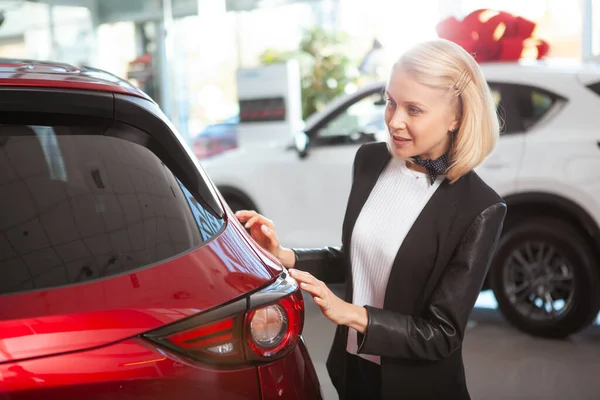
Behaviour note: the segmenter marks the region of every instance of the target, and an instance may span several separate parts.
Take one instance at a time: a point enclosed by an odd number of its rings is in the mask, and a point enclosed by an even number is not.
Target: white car
[[[499,113],[503,122],[503,131],[496,150],[477,170],[481,177],[503,196],[509,207],[503,235],[486,284],[493,289],[503,315],[518,328],[535,335],[561,338],[582,329],[593,321],[600,307],[600,68],[595,66],[553,66],[541,63],[490,63],[481,66],[499,104]],[[293,247],[317,247],[340,244],[342,221],[351,183],[351,167],[355,153],[361,144],[382,139],[387,134],[383,118],[385,104],[382,95],[384,86],[383,82],[367,86],[328,105],[326,109],[306,121],[304,132],[299,132],[293,140],[283,140],[280,146],[237,148],[202,163],[232,209],[256,209],[275,222],[283,245]]]

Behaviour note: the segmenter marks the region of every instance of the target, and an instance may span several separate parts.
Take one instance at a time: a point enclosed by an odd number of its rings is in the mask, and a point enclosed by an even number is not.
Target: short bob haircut
[[[400,67],[421,84],[433,88],[446,90],[458,99],[457,104],[459,115],[459,126],[454,135],[449,152],[449,166],[446,177],[453,183],[482,163],[493,150],[498,140],[500,127],[496,109],[496,105],[490,89],[478,64],[472,56],[460,46],[443,38],[419,43],[403,54],[394,65],[394,69]]]

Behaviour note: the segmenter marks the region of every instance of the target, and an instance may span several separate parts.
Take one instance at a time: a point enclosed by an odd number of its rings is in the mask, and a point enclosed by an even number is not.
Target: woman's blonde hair
[[[495,102],[490,89],[478,64],[468,52],[458,45],[450,41],[442,39],[438,39],[421,43],[406,51],[395,64],[394,68],[400,67],[420,83],[431,88],[444,89],[457,98],[459,110],[459,123],[457,131],[453,135],[449,156],[449,167],[446,175],[452,183],[481,164],[493,150],[499,137],[499,121],[497,115]]]

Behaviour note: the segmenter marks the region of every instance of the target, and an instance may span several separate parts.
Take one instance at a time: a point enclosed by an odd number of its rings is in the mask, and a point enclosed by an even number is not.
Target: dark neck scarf
[[[442,175],[446,174],[448,167],[448,154],[446,153],[442,155],[442,156],[435,160],[427,159],[423,160],[418,156],[412,158],[412,161],[416,164],[425,168],[427,172],[430,181],[430,185],[434,183],[438,175]]]

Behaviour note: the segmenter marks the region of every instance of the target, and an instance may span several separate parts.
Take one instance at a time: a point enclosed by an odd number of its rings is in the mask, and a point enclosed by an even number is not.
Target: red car
[[[304,305],[299,287],[276,261],[258,247],[239,224],[191,152],[152,99],[124,81],[102,71],[59,64],[0,59],[0,398],[19,399],[321,399],[321,393],[316,373],[302,339]]]

